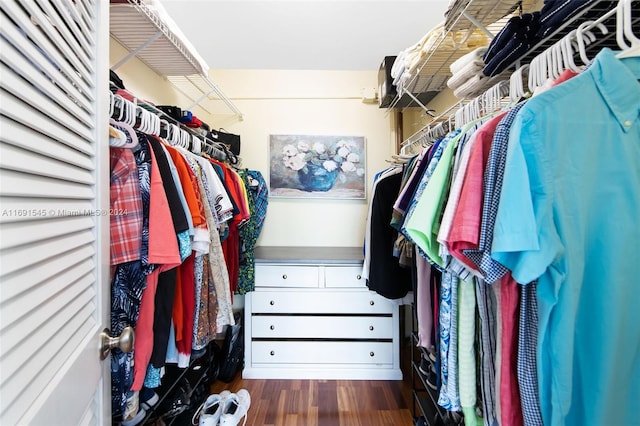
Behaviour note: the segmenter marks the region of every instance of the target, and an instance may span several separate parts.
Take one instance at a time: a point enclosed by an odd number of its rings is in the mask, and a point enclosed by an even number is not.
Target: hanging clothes
[[[253,232],[253,248],[266,213],[266,194],[262,194],[250,203],[251,192],[241,176],[224,164],[169,145],[162,139],[112,120],[110,156],[111,174],[110,197],[112,211],[125,212],[111,217],[112,310],[111,329],[118,334],[128,325],[136,330],[136,345],[133,352],[126,354],[114,349],[112,360],[112,404],[114,421],[130,420],[141,413],[137,390],[161,386],[164,363],[176,363],[181,369],[189,366],[193,353],[199,353],[228,325],[234,324],[231,296],[233,292],[221,241],[226,240],[239,249],[240,229],[252,219],[253,209],[259,209],[254,226],[247,230]],[[251,171],[252,182],[262,181],[262,188],[267,188],[259,172]],[[253,290],[253,275],[248,274],[246,288]],[[232,219],[237,228],[234,236],[229,233]],[[239,274],[239,257],[234,263]]]
[[[524,285],[536,279],[539,316],[538,350],[541,411],[544,424],[632,424],[637,420],[632,408],[640,393],[640,363],[636,351],[628,347],[640,341],[640,314],[634,303],[638,291],[632,284],[640,272],[640,265],[631,255],[640,236],[640,230],[635,222],[639,212],[640,186],[640,129],[639,125],[640,101],[640,58],[620,60],[608,49],[604,49],[585,72],[530,100],[522,109],[512,126],[503,187],[496,221],[492,257],[510,269],[516,281]],[[599,324],[594,326],[594,314]]]
[[[640,193],[640,105],[640,58],[617,59],[614,53],[605,48],[586,71],[577,76],[569,72],[530,99],[472,129],[469,125],[438,142],[404,213],[394,218],[420,255],[443,272],[437,299],[438,320],[432,323],[438,334],[436,366],[440,383],[438,403],[449,410],[463,410],[466,424],[476,424],[474,405],[482,405],[484,425],[601,424],[634,424],[631,407],[640,394],[639,358],[629,354],[628,342],[640,342],[640,326],[633,304],[633,278],[640,273],[638,263],[621,254],[634,252],[632,246],[639,236],[632,218],[638,216]],[[480,357],[480,399],[475,396],[472,385],[474,356]],[[478,311],[478,342],[473,343],[475,307]],[[595,361],[599,367],[595,373],[590,367]],[[602,326],[594,327],[594,314]],[[619,233],[620,224],[630,232]]]
[[[369,222],[370,236],[369,243],[366,248],[369,254],[369,267],[367,285],[369,289],[389,299],[399,299],[405,296],[412,289],[411,269],[399,265],[398,260],[394,253],[394,244],[397,238],[397,231],[390,225],[393,203],[398,195],[402,178],[402,169],[397,168],[381,176],[376,182],[371,202],[371,217]]]
[[[140,188],[142,212],[142,231],[140,235],[140,260],[118,264],[115,269],[111,286],[111,329],[113,333],[120,334],[127,326],[136,327],[138,319],[142,297],[147,284],[146,275],[152,272],[155,266],[148,263],[148,239],[150,187],[151,157],[149,148],[147,144],[138,144],[134,151],[135,164]],[[111,363],[112,403],[113,416],[127,418],[134,417],[138,409],[137,404],[127,411],[127,400],[136,398],[131,389],[134,377],[132,353],[124,353],[118,349],[112,351]]]
[[[239,173],[248,191],[248,196],[250,216],[249,220],[244,224],[240,230],[240,256],[238,280],[238,294],[245,294],[255,289],[255,248],[266,217],[268,202],[268,186],[260,171],[243,169]]]

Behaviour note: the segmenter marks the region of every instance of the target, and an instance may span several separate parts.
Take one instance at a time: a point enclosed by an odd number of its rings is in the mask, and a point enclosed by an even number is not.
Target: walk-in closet
[[[640,425],[636,411],[640,396],[640,299],[638,250],[640,203],[640,1],[626,0],[283,0],[0,0],[0,425],[227,426],[567,426]]]

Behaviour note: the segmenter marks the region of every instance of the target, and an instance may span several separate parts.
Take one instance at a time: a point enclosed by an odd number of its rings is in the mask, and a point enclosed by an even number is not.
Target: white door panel
[[[1,0],[0,5],[0,183],[0,425],[75,425],[110,424],[110,388],[109,361],[101,362],[99,356],[99,334],[109,323],[109,217],[105,213],[109,209],[108,100],[108,2],[89,0]]]

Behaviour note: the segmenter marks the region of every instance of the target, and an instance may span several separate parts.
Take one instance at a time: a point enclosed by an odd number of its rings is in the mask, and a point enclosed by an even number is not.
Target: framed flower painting
[[[301,135],[270,135],[270,195],[276,197],[357,199],[365,199],[365,180],[366,162],[365,138],[357,136],[323,136]]]

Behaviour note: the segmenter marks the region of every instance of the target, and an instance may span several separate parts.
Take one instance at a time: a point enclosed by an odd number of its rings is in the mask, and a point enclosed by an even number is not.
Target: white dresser
[[[337,379],[402,380],[399,357],[399,308],[397,304],[368,290],[362,276],[362,249],[347,247],[328,248],[296,247],[257,247],[256,252],[256,290],[245,296],[245,357],[243,379],[267,378],[276,379]]]

